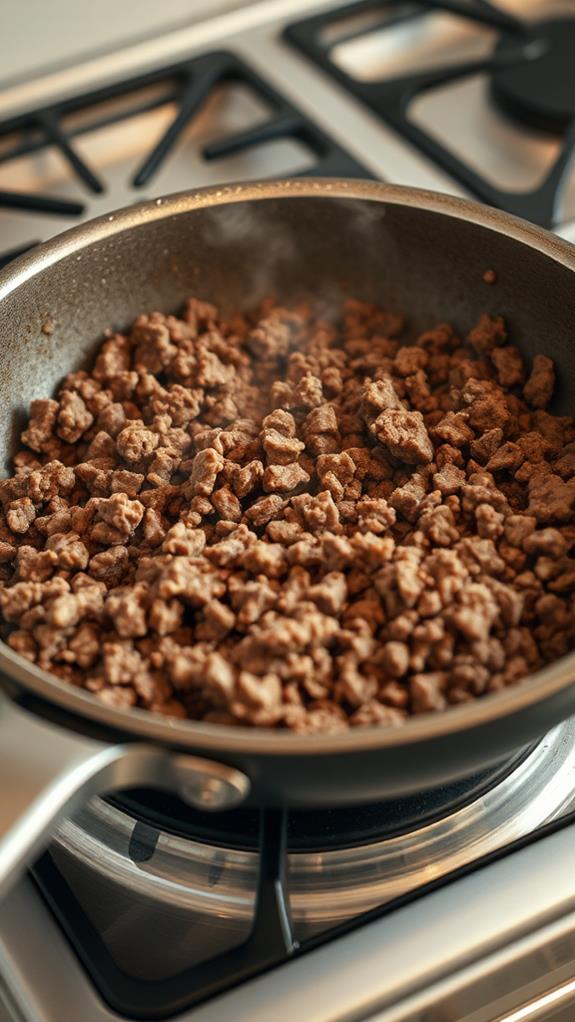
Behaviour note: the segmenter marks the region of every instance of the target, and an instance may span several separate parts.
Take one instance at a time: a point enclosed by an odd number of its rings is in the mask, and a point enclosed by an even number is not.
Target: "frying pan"
[[[547,232],[499,212],[454,198],[373,183],[309,179],[202,190],[142,204],[73,229],[17,261],[0,278],[0,454],[6,470],[30,400],[50,393],[65,373],[85,362],[106,327],[123,328],[142,310],[175,311],[189,294],[198,294],[230,313],[274,291],[285,302],[310,296],[329,309],[341,299],[342,284],[350,294],[409,312],[411,333],[447,318],[465,331],[483,311],[505,315],[513,338],[527,357],[543,350],[557,361],[561,382],[554,412],[568,412],[575,383],[575,249]],[[265,729],[231,728],[106,707],[89,694],[47,674],[0,643],[0,890],[36,851],[61,814],[91,794],[143,784],[172,789],[193,806],[217,810],[239,805],[322,807],[395,797],[441,784],[502,760],[575,711],[575,652],[515,687],[442,713],[419,716],[399,728],[370,727],[336,735],[301,736]],[[498,285],[488,288],[481,280],[487,267],[497,270]]]

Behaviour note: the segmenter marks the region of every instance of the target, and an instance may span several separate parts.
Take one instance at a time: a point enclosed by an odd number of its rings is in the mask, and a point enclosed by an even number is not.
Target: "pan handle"
[[[62,818],[95,794],[133,786],[145,785],[176,790],[191,805],[208,810],[229,808],[242,802],[249,790],[249,781],[242,773],[231,767],[197,757],[172,753],[164,747],[139,743],[108,743],[88,738],[53,724],[21,707],[0,690],[0,899],[25,866],[46,843],[50,833]]]
[[[108,744],[84,737],[49,723],[23,709],[0,691],[0,898],[12,881],[42,846],[48,834],[64,815],[93,794],[104,791],[162,778],[167,771],[168,753],[162,749],[136,744]]]

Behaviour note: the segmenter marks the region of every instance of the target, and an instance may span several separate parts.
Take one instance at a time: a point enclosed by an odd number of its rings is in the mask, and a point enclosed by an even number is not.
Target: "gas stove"
[[[575,138],[572,50],[575,37],[574,0],[508,0],[499,6],[480,0],[366,0],[342,6],[332,2],[311,5],[305,0],[262,0],[140,43],[4,87],[0,99],[0,257],[4,261],[76,223],[146,198],[209,184],[296,174],[368,177],[475,197],[549,227],[568,238],[575,239],[575,174],[569,173]]]
[[[567,721],[536,745],[484,774],[399,802],[329,811],[202,814],[151,791],[134,791],[94,800],[60,826],[50,846],[4,903],[0,917],[0,1018],[45,1022],[172,1018],[180,1022],[305,1019],[314,1022],[372,1019],[381,1022],[510,1022],[575,1017],[575,882],[572,865],[575,813],[575,722]],[[147,198],[208,184],[293,175],[367,177],[474,197],[536,221],[575,241],[575,172],[570,172],[575,139],[575,2],[458,0],[363,0],[353,3],[265,0],[244,7],[229,1],[200,10],[153,38],[139,30],[117,50],[102,38],[97,56],[82,42],[82,60],[60,59],[59,66],[6,83],[0,97],[0,260],[5,261],[80,221]]]

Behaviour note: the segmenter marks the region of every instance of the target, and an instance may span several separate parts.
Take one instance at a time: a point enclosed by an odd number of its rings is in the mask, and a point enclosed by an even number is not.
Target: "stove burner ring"
[[[288,815],[288,850],[302,852],[325,851],[359,846],[415,831],[422,827],[446,818],[461,808],[479,799],[513,772],[533,750],[532,746],[478,774],[455,781],[441,788],[375,804],[359,805],[347,808],[291,811]],[[107,799],[109,803],[143,825],[148,833],[165,833],[223,847],[256,851],[259,839],[260,815],[258,810],[241,808],[215,814],[194,810],[176,797],[156,790],[133,789],[128,792],[117,793]]]
[[[498,70],[493,74],[491,87],[493,99],[508,115],[528,126],[551,133],[563,133],[575,119],[575,18],[563,18],[536,22],[529,26],[527,35],[521,38],[526,44],[525,59]],[[512,56],[517,50],[517,36],[510,34],[502,37],[496,46],[495,55],[499,57]]]

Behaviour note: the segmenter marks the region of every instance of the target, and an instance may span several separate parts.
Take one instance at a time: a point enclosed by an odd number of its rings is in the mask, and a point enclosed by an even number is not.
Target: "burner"
[[[445,818],[462,807],[476,800],[510,774],[528,754],[528,750],[509,761],[470,777],[458,780],[439,789],[422,792],[412,796],[380,803],[320,810],[293,811],[288,814],[287,831],[287,846],[290,851],[309,852],[354,847],[400,835]],[[216,845],[223,848],[258,849],[260,823],[258,810],[241,809],[220,813],[209,813],[195,810],[173,795],[150,789],[138,789],[116,795],[108,799],[111,804],[126,813],[141,825],[136,830],[133,851],[143,858],[146,854],[146,844],[154,841],[154,836],[163,833]]]
[[[495,71],[492,81],[492,96],[505,112],[529,126],[554,133],[560,133],[568,129],[575,118],[575,17],[542,21],[534,24],[529,34],[539,55],[530,60],[501,67]],[[504,58],[517,50],[517,38],[509,34],[502,37],[495,50],[496,56]]]
[[[528,755],[503,768],[419,797],[374,807],[288,814],[273,809],[263,812],[259,821],[259,851],[252,847],[255,816],[248,811],[206,817],[161,794],[154,820],[148,793],[130,793],[129,808],[97,797],[60,828],[50,849],[34,867],[34,875],[47,902],[104,1000],[117,1012],[138,1019],[167,1017],[332,937],[334,928],[359,924],[364,913],[382,911],[402,897],[415,897],[422,887],[476,863],[521,838],[527,839],[543,824],[559,815],[572,800],[575,763],[575,721],[567,721],[544,738]],[[286,851],[286,822],[290,845]]]

